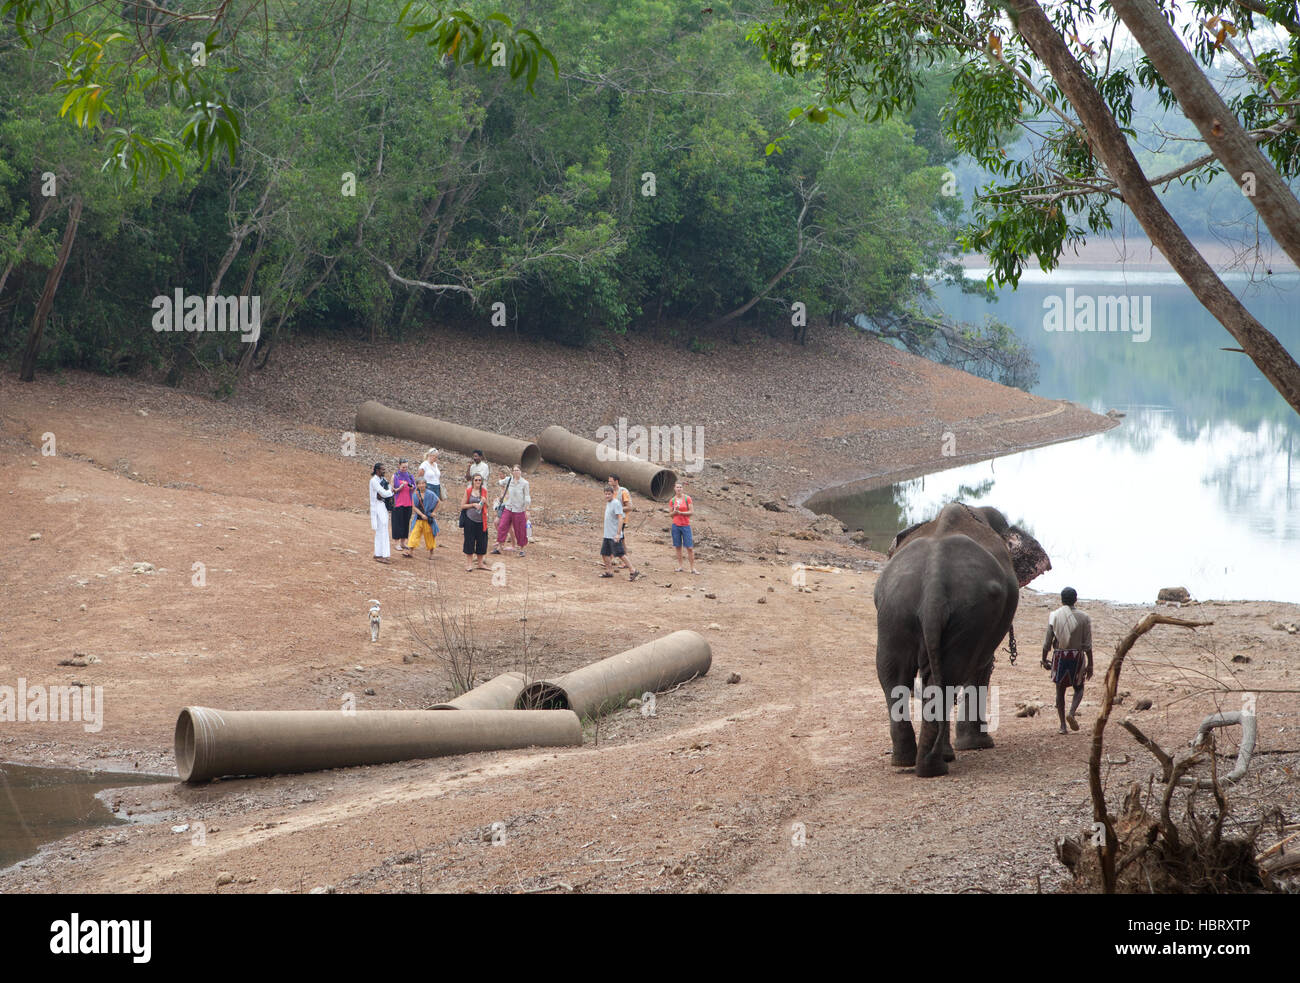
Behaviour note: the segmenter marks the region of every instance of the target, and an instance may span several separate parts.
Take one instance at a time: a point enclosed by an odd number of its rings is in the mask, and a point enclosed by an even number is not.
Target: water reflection
[[[884,550],[898,529],[933,516],[945,502],[955,500],[994,505],[1033,534],[1050,553],[1054,569],[1033,582],[1034,589],[1054,592],[1069,584],[1083,595],[1127,602],[1152,602],[1161,586],[1186,586],[1197,599],[1261,599],[1300,602],[1300,440],[1290,426],[1265,420],[1248,429],[1231,422],[1205,423],[1160,408],[1130,405],[1124,424],[1108,433],[957,468],[835,501],[823,498],[817,509],[834,513],[853,528],[866,529],[874,548]]]
[[[936,300],[949,317],[980,323],[990,314],[1010,324],[1040,365],[1039,380],[1032,392],[1050,398],[1061,398],[1103,408],[1140,404],[1174,407],[1179,411],[1178,424],[1189,441],[1205,423],[1230,421],[1252,432],[1263,420],[1296,425],[1296,415],[1244,354],[1224,350],[1238,345],[1180,281],[1168,274],[1067,270],[1047,275],[1027,273],[1017,290],[1002,289],[993,304],[948,286],[935,287]],[[1069,289],[1081,295],[1151,297],[1150,340],[1136,343],[1130,333],[1053,332],[1044,329],[1045,301],[1050,297],[1063,297]],[[1280,274],[1259,285],[1228,278],[1229,284],[1245,305],[1292,353],[1300,352],[1300,274]]]

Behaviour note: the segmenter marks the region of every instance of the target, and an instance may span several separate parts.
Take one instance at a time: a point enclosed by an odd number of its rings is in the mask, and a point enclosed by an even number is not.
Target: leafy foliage
[[[1111,228],[1118,191],[1092,154],[1068,102],[1017,35],[1006,8],[998,2],[856,0],[827,5],[816,0],[779,0],[782,16],[752,29],[750,37],[777,73],[816,79],[822,105],[846,104],[871,121],[912,111],[942,69],[950,78],[943,110],[943,134],[952,149],[973,159],[991,179],[973,197],[971,213],[960,240],[964,248],[988,252],[995,282],[1015,284],[1031,257],[1046,271],[1054,268],[1063,250]],[[1294,4],[1269,0],[1247,6],[1222,0],[1196,0],[1184,6],[1194,15],[1182,24],[1190,46],[1207,69],[1232,67],[1222,75],[1233,84],[1227,101],[1284,177],[1300,175],[1300,128],[1295,125],[1295,101],[1300,81],[1300,26],[1296,25]],[[1167,109],[1174,98],[1146,58],[1120,46],[1109,6],[1091,0],[1043,5],[1121,128],[1134,144],[1158,145],[1157,136],[1137,131],[1133,109],[1136,93],[1153,92]],[[1210,154],[1154,183],[1205,182],[1220,170]],[[1255,45],[1241,50],[1239,35],[1252,35]]]
[[[699,350],[762,333],[804,335],[792,322],[795,303],[819,322],[898,317],[926,296],[925,278],[948,271],[961,202],[939,192],[951,147],[940,130],[940,87],[921,83],[911,121],[867,123],[824,109],[803,81],[774,75],[744,38],[748,26],[773,13],[763,0],[707,8],[658,0],[555,0],[544,7],[511,1],[486,14],[411,2],[402,8],[330,3],[175,4],[166,8],[93,3],[67,21],[54,0],[5,4],[15,33],[0,36],[0,197],[0,263],[12,272],[0,289],[0,347],[14,352],[53,259],[69,189],[83,193],[87,211],[46,334],[43,362],[112,371],[152,371],[172,380],[197,370],[222,394],[289,333],[341,332],[377,340],[423,334],[435,323],[474,323],[578,345],[594,345],[628,330],[661,331]],[[158,334],[149,329],[151,300],[180,288],[191,295],[254,294],[261,298],[262,336],[254,347],[217,333]],[[58,173],[58,194],[42,194],[45,172]],[[790,126],[792,105],[800,119],[825,119],[825,126]]]

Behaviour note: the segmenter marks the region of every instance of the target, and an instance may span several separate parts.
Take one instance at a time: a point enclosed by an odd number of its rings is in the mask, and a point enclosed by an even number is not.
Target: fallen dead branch
[[[1104,832],[1104,842],[1100,845],[1098,857],[1100,861],[1103,891],[1108,894],[1115,892],[1116,877],[1115,860],[1118,844],[1113,819],[1108,815],[1101,779],[1101,763],[1103,756],[1103,734],[1116,698],[1121,668],[1125,657],[1140,637],[1160,623],[1195,629],[1213,624],[1209,621],[1193,621],[1171,617],[1157,613],[1149,613],[1120,642],[1107,670],[1102,706],[1093,730],[1089,766],[1089,784],[1094,816],[1094,830]]]
[[[1173,769],[1173,759],[1158,745],[1152,741],[1130,720],[1125,719],[1120,725],[1125,729],[1145,748],[1154,755],[1162,766],[1162,781],[1169,783]]]
[[[1227,893],[1257,891],[1295,891],[1300,873],[1300,850],[1286,850],[1300,835],[1300,828],[1285,825],[1283,814],[1277,808],[1250,824],[1231,819],[1224,787],[1245,777],[1257,734],[1253,702],[1247,702],[1242,711],[1213,714],[1203,720],[1187,752],[1170,753],[1129,719],[1120,725],[1158,762],[1161,788],[1156,789],[1154,772],[1144,788],[1136,782],[1129,786],[1118,816],[1110,816],[1100,780],[1104,729],[1114,707],[1123,659],[1141,636],[1159,623],[1194,628],[1210,624],[1151,614],[1142,619],[1122,640],[1107,671],[1101,711],[1094,729],[1089,765],[1089,783],[1095,821],[1091,831],[1057,840],[1056,855],[1074,874],[1077,887],[1112,893]],[[1220,777],[1214,737],[1218,727],[1240,723],[1243,729],[1242,746],[1233,772]],[[1261,853],[1255,844],[1265,827],[1276,828],[1280,842]],[[1193,778],[1189,772],[1208,762],[1209,778]],[[1225,826],[1235,832],[1225,836]]]
[[[1216,713],[1206,717],[1201,724],[1194,742],[1194,746],[1204,743],[1210,735],[1212,729],[1236,724],[1242,727],[1242,736],[1237,760],[1233,770],[1221,780],[1227,783],[1235,783],[1245,777],[1256,745],[1258,726],[1257,715],[1251,710]],[[1179,780],[1184,784],[1192,784],[1199,788],[1214,788],[1213,780],[1183,778]]]

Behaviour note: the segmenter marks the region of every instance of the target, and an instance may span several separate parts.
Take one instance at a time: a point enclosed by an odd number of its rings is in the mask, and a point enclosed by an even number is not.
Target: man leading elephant
[[[1068,734],[1067,725],[1076,732],[1079,727],[1076,715],[1082,701],[1085,681],[1093,676],[1092,629],[1089,615],[1075,609],[1078,594],[1073,587],[1065,587],[1060,594],[1062,606],[1051,612],[1042,652],[1041,664],[1044,669],[1049,669],[1056,688],[1056,702],[1061,734]],[[1065,711],[1065,689],[1072,685],[1074,689],[1072,704],[1068,716]]]

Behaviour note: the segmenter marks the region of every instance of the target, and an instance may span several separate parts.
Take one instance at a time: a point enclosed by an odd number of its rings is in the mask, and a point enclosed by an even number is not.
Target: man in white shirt
[[[1066,725],[1077,731],[1079,727],[1076,715],[1082,700],[1084,684],[1093,674],[1092,634],[1090,617],[1086,613],[1076,610],[1077,592],[1070,586],[1061,591],[1062,606],[1050,613],[1041,659],[1042,668],[1051,670],[1051,677],[1056,686],[1056,706],[1060,723],[1060,734],[1068,733]],[[1072,704],[1068,716],[1065,711],[1065,688],[1071,684],[1074,688]],[[1050,664],[1047,657],[1050,651],[1052,655]]]

